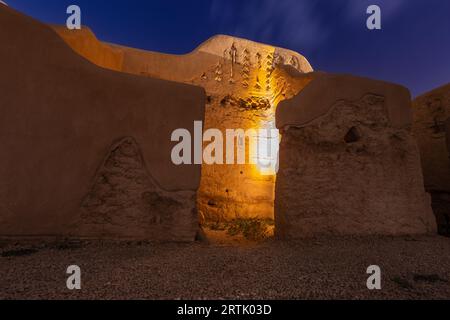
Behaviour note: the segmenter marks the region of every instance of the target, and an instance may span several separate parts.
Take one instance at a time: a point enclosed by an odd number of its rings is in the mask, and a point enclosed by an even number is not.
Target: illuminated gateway
[[[89,29],[73,32],[62,27],[55,30],[81,55],[100,66],[118,71],[197,85],[204,88],[207,96],[204,129],[215,128],[222,130],[225,138],[227,129],[244,129],[275,128],[275,110],[280,101],[291,98],[303,88],[310,79],[306,74],[313,71],[307,60],[301,55],[292,51],[224,35],[218,35],[206,41],[190,54],[178,56],[145,51],[114,45],[99,43]],[[253,143],[247,142],[237,141],[237,146],[244,144],[247,149],[246,154],[256,158],[256,165],[229,165],[223,164],[203,165],[202,170],[201,184],[198,197],[198,206],[201,219],[212,220],[228,220],[238,218],[274,218],[274,196],[277,161],[277,153],[266,150],[247,150],[252,145],[266,145],[262,143]],[[264,139],[279,140],[278,134],[252,137],[257,141]]]

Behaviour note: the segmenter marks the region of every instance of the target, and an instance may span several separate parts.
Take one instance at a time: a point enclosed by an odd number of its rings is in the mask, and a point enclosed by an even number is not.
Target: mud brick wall
[[[0,6],[0,87],[2,91],[0,102],[0,143],[3,149],[0,159],[0,236],[48,236],[193,241],[198,229],[198,214],[196,208],[196,195],[200,182],[201,166],[174,166],[170,157],[172,147],[171,134],[177,128],[191,129],[194,120],[204,120],[205,91],[200,87],[111,71],[93,64],[77,54],[49,27],[4,6]]]
[[[402,87],[375,81],[347,76],[327,75],[314,80],[297,96],[280,104],[277,114],[277,126],[282,132],[280,151],[280,169],[277,177],[275,207],[276,235],[284,239],[299,238],[325,234],[340,235],[384,234],[391,235],[426,233],[435,231],[435,222],[431,210],[429,196],[424,189],[418,148],[409,128],[411,121],[411,108],[409,92]]]

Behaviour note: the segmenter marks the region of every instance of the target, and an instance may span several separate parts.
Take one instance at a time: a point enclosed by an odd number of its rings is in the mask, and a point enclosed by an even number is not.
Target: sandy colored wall
[[[295,97],[280,104],[277,111],[277,126],[283,132],[280,148],[280,169],[277,177],[275,207],[276,235],[284,239],[298,238],[328,234],[336,235],[375,234],[395,235],[433,232],[437,226],[431,210],[429,195],[424,191],[418,147],[410,131],[411,117],[411,104],[408,90],[399,86],[371,80],[348,76],[324,75],[313,80]]]
[[[421,154],[421,159],[426,189],[432,195],[433,203],[433,209],[438,222],[439,231],[441,234],[450,235],[450,132],[450,84],[449,84],[416,98],[413,102],[414,112],[414,120],[413,131],[419,146]]]
[[[76,31],[77,37],[72,32],[63,28],[58,30],[63,39],[77,52],[94,63],[102,65],[103,55],[97,55],[98,47],[110,46],[111,52],[121,52],[122,62],[121,71],[129,73],[194,84],[205,88],[207,97],[204,129],[215,128],[219,129],[225,134],[225,129],[259,129],[263,122],[274,121],[276,105],[281,101],[294,95],[310,81],[312,68],[306,59],[296,52],[229,36],[219,35],[207,40],[192,52],[184,55],[174,55],[151,52],[116,45],[96,44],[92,50],[83,45],[95,37],[88,31]],[[239,165],[214,164],[203,166],[198,202],[201,221],[220,221],[241,218],[266,218],[273,219],[274,201],[275,175],[262,175],[257,166],[249,164]],[[109,68],[116,69],[115,65],[109,63]]]
[[[91,30],[83,25],[82,30],[70,30],[63,26],[55,26],[51,26],[70,46],[76,52],[91,62],[95,59],[95,64],[101,67],[117,71],[122,71],[124,56],[123,52],[99,41]]]
[[[202,88],[183,84],[119,73],[99,68],[74,53],[51,28],[6,7],[0,7],[0,86],[2,93],[0,100],[0,142],[5,151],[0,158],[0,235],[48,235],[129,238],[190,241],[194,239],[198,222],[195,200],[200,180],[200,166],[173,166],[170,156],[173,145],[170,141],[171,132],[178,128],[192,128],[193,120],[204,120],[205,93]]]

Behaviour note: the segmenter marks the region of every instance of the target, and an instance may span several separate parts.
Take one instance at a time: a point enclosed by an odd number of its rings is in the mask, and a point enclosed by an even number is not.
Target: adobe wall
[[[343,75],[323,75],[314,79],[295,97],[280,104],[276,112],[277,126],[282,132],[280,151],[280,169],[277,175],[275,209],[276,235],[283,239],[299,238],[320,235],[347,235],[370,234],[397,235],[434,232],[436,225],[431,209],[429,196],[424,189],[418,148],[410,130],[412,117],[410,96],[408,90],[400,86],[367,79]]]
[[[439,233],[445,235],[450,235],[450,83],[442,87],[425,94],[413,100],[414,116],[413,132],[419,146],[426,190],[431,194],[432,200],[433,210],[437,218]]]
[[[169,157],[174,143],[170,142],[170,134],[177,128],[192,128],[193,121],[204,119],[205,91],[200,87],[120,73],[100,68],[76,54],[51,28],[6,7],[0,5],[0,87],[2,91],[0,102],[0,141],[3,151],[0,160],[0,236],[65,236],[103,238],[123,238],[159,240],[193,241],[198,229],[198,217],[196,207],[196,194],[200,181],[200,166],[175,166]]]
[[[95,46],[83,44],[95,37],[89,29],[74,32],[63,28],[57,28],[58,32],[73,49],[89,60],[105,67],[123,72],[199,85],[206,89],[207,98],[204,129],[217,128],[225,134],[225,129],[259,129],[263,124],[273,122],[276,107],[279,102],[296,94],[310,81],[312,68],[306,59],[296,52],[229,36],[219,35],[209,39],[192,52],[184,55],[171,55],[129,48],[108,43],[112,54],[121,53],[121,67],[114,63],[104,64],[103,54],[99,55],[97,48],[106,45],[100,43]],[[239,165],[214,164],[203,166],[198,201],[198,207],[202,221],[220,221],[238,218],[273,218],[274,189],[276,176],[263,174],[257,166],[249,164]],[[248,151],[248,139],[246,145]]]
[[[66,26],[61,26],[53,25],[52,28],[72,47],[74,51],[83,56],[92,62],[92,61],[95,56],[95,64],[103,68],[109,69],[117,71],[122,71],[124,56],[122,50],[111,48],[111,46],[104,44],[98,40],[93,32],[88,27],[84,27],[80,30],[68,30]]]

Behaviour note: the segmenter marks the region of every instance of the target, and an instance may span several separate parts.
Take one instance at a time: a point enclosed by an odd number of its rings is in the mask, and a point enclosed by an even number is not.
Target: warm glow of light
[[[275,48],[272,47],[263,55],[260,68],[254,69],[249,77],[248,87],[245,91],[245,96],[252,97],[258,97],[267,99],[270,103],[270,109],[264,111],[262,116],[258,113],[258,119],[264,119],[259,121],[254,128],[257,133],[252,137],[253,143],[251,143],[250,152],[251,163],[255,164],[254,169],[256,175],[267,176],[275,176],[278,170],[278,154],[280,138],[280,134],[275,125],[275,112],[277,104],[283,99],[281,94],[283,90],[283,85],[280,81],[279,77],[277,77],[275,68],[273,67],[275,54]]]
[[[263,121],[259,130],[256,144],[257,148],[256,153],[256,164],[261,175],[275,175],[278,170],[278,161],[279,139],[279,131],[275,127],[275,121],[273,120],[271,121]]]

